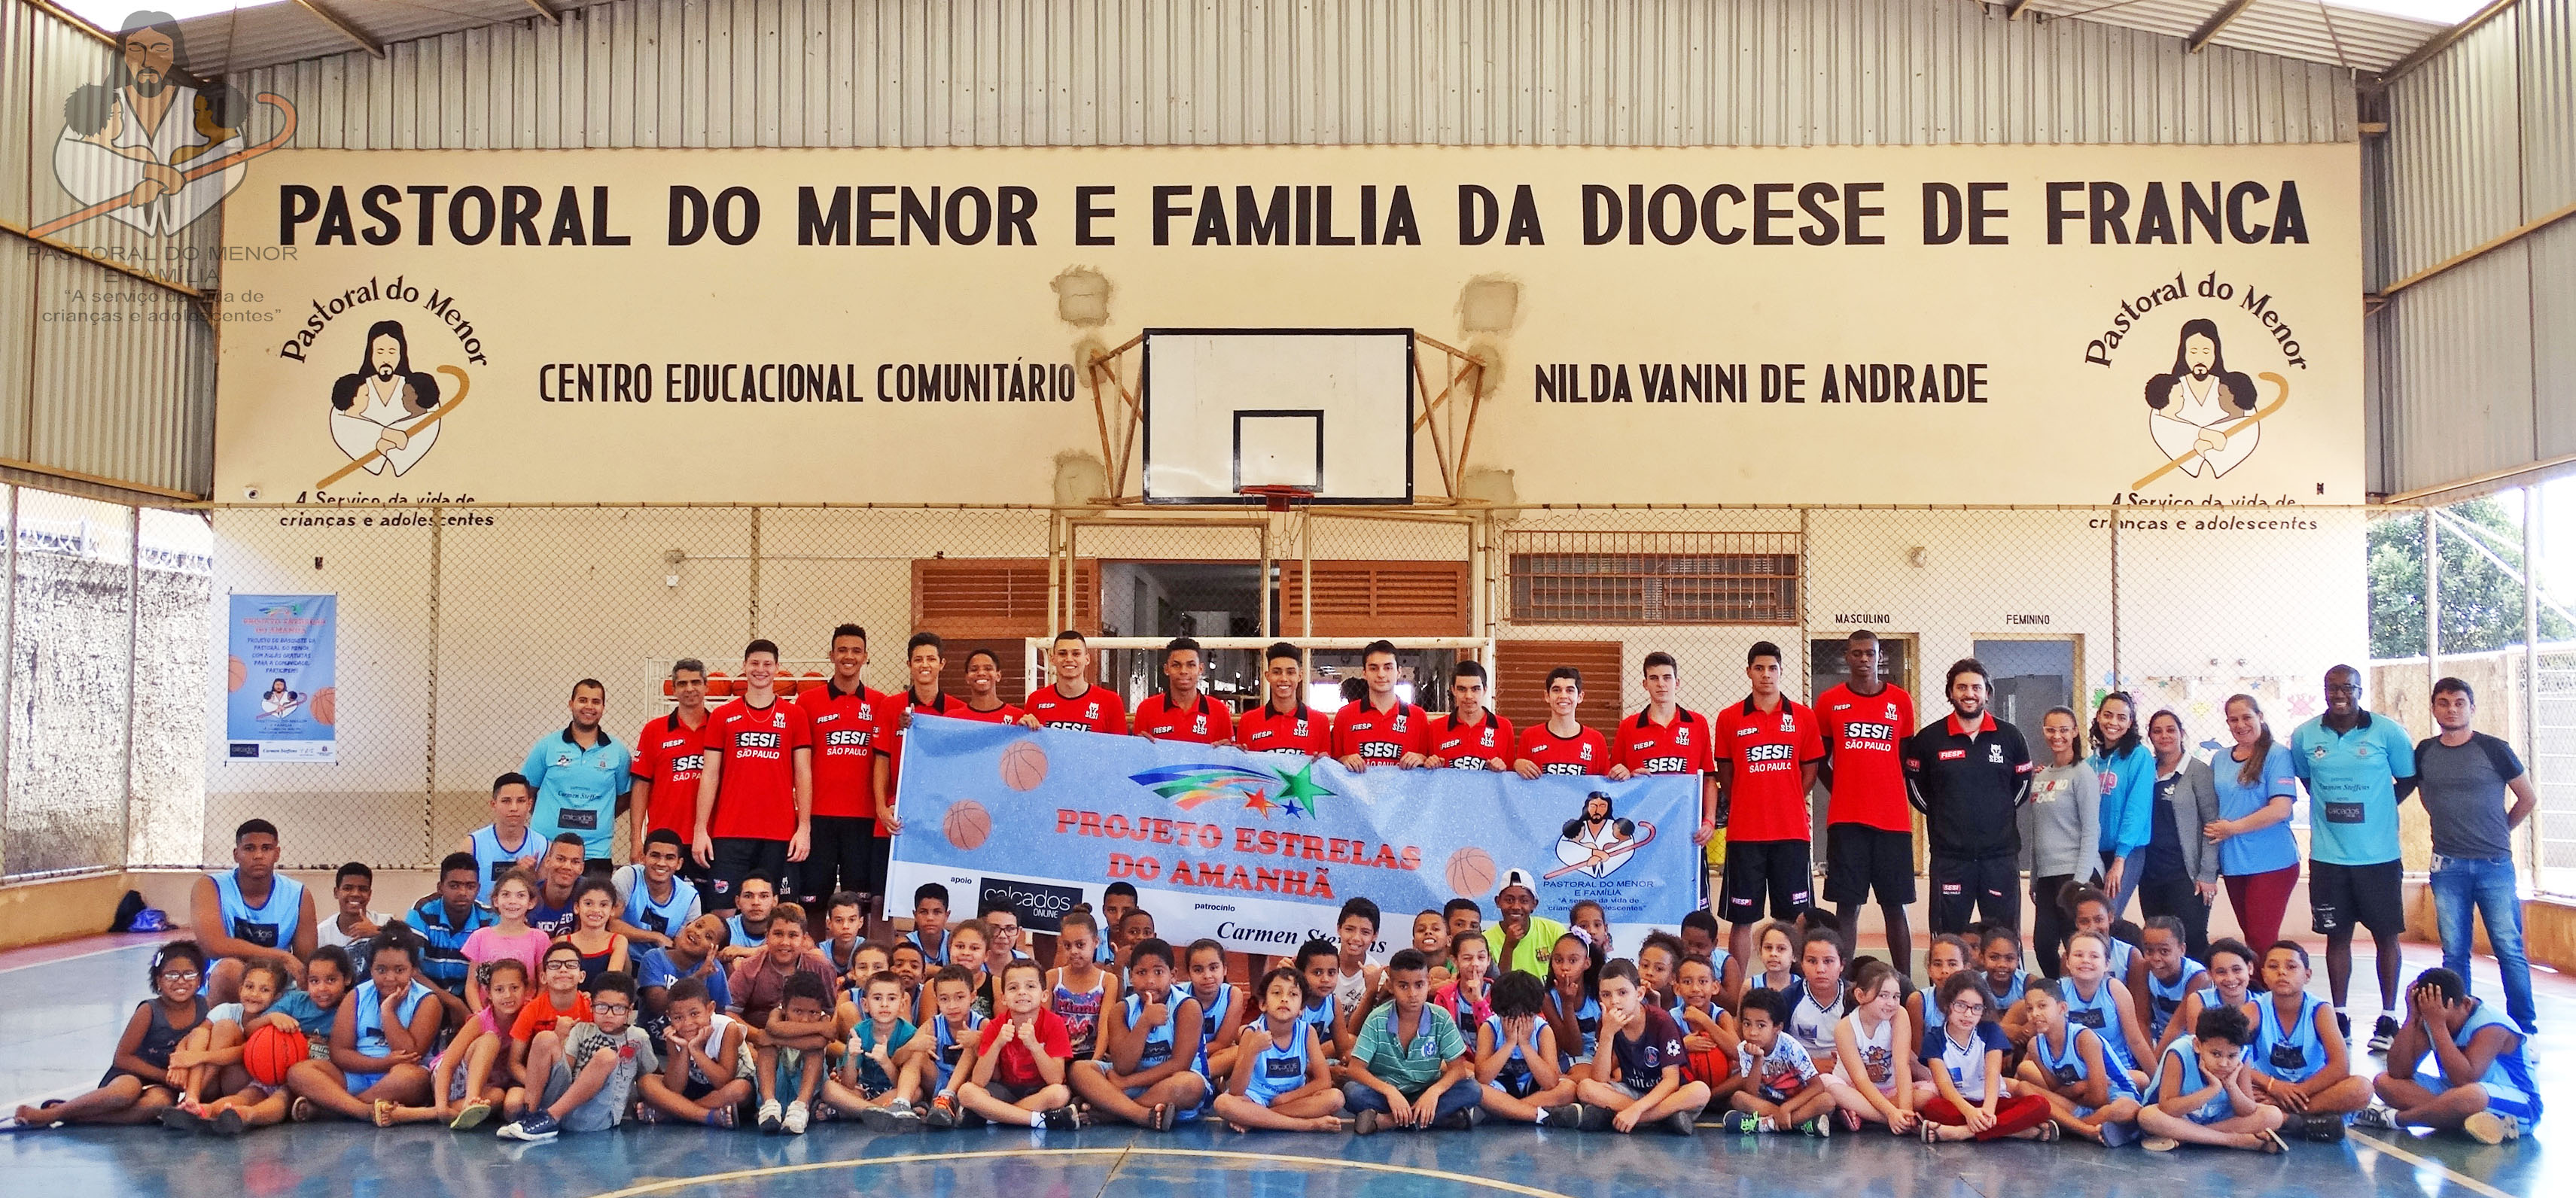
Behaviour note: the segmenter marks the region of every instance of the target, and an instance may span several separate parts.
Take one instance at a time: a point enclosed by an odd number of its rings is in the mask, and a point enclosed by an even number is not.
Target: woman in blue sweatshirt
[[[2113,897],[2113,917],[2122,919],[2141,877],[2139,863],[2129,860],[2145,848],[2151,839],[2152,795],[2155,773],[2152,753],[2145,747],[2133,700],[2126,691],[2112,691],[2099,702],[2091,731],[2092,755],[2088,760],[2097,773],[2100,795],[2100,849],[2105,890]]]

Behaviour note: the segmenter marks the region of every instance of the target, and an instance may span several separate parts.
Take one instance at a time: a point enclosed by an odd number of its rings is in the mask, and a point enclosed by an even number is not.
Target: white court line
[[[42,1093],[0,1102],[0,1112],[14,1112],[18,1106],[34,1106],[51,1099],[66,1099],[90,1092],[98,1086],[81,1083]]]
[[[2411,1164],[2419,1169],[2430,1168],[2457,1184],[2489,1198],[2522,1198],[2448,1168],[2440,1163],[2378,1139],[2356,1133],[2348,1134],[2347,1139],[2359,1146]]]
[[[83,953],[13,966],[0,967],[0,975],[91,958],[112,953],[123,952],[138,948],[154,947],[158,941],[137,941],[98,949]]]

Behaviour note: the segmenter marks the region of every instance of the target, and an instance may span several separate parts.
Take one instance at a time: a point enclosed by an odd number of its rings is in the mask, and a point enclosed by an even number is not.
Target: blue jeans
[[[2536,1030],[2536,1014],[2521,924],[2515,867],[2510,858],[2468,859],[2435,855],[2429,881],[2436,904],[2444,967],[2460,975],[2465,985],[2470,977],[2470,960],[2474,945],[2473,918],[2482,917],[2501,975],[2508,1016],[2527,1033]]]
[[[1480,1088],[1470,1076],[1454,1083],[1443,1090],[1436,1100],[1435,1119],[1444,1119],[1457,1112],[1476,1107],[1480,1099]],[[1391,1114],[1391,1108],[1382,1094],[1370,1087],[1355,1081],[1344,1083],[1343,1091],[1346,1108],[1353,1113],[1363,1109],[1373,1110],[1382,1114]],[[1417,1092],[1407,1096],[1409,1102],[1419,1097]]]

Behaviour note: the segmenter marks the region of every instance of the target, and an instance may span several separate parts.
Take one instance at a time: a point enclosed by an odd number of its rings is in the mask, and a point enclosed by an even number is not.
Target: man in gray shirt
[[[2420,797],[2429,816],[2433,848],[2430,884],[2436,903],[2445,967],[2467,980],[2474,941],[2473,918],[2483,918],[2502,979],[2508,1016],[2528,1035],[2537,1031],[2509,834],[2537,807],[2536,790],[2512,747],[2498,738],[2470,730],[2476,702],[2470,685],[2460,679],[2446,676],[2435,684],[2430,708],[2441,734],[2416,745]]]

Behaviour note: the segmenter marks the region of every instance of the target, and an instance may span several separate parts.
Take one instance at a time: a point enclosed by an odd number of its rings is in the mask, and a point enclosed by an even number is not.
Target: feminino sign
[[[1467,348],[1488,365],[1473,464],[1512,470],[1521,499],[1547,502],[2350,503],[2361,497],[2360,239],[2354,147],[2329,146],[1572,149],[1369,147],[272,153],[227,204],[227,234],[263,252],[228,261],[223,285],[266,311],[229,312],[220,378],[218,486],[317,501],[393,500],[1048,502],[1058,453],[1097,446],[1088,362],[1143,329],[1407,329]],[[767,469],[637,470],[634,463],[691,457]],[[546,470],[524,468],[530,445],[549,446]],[[1151,408],[1152,378],[1124,379]]]

